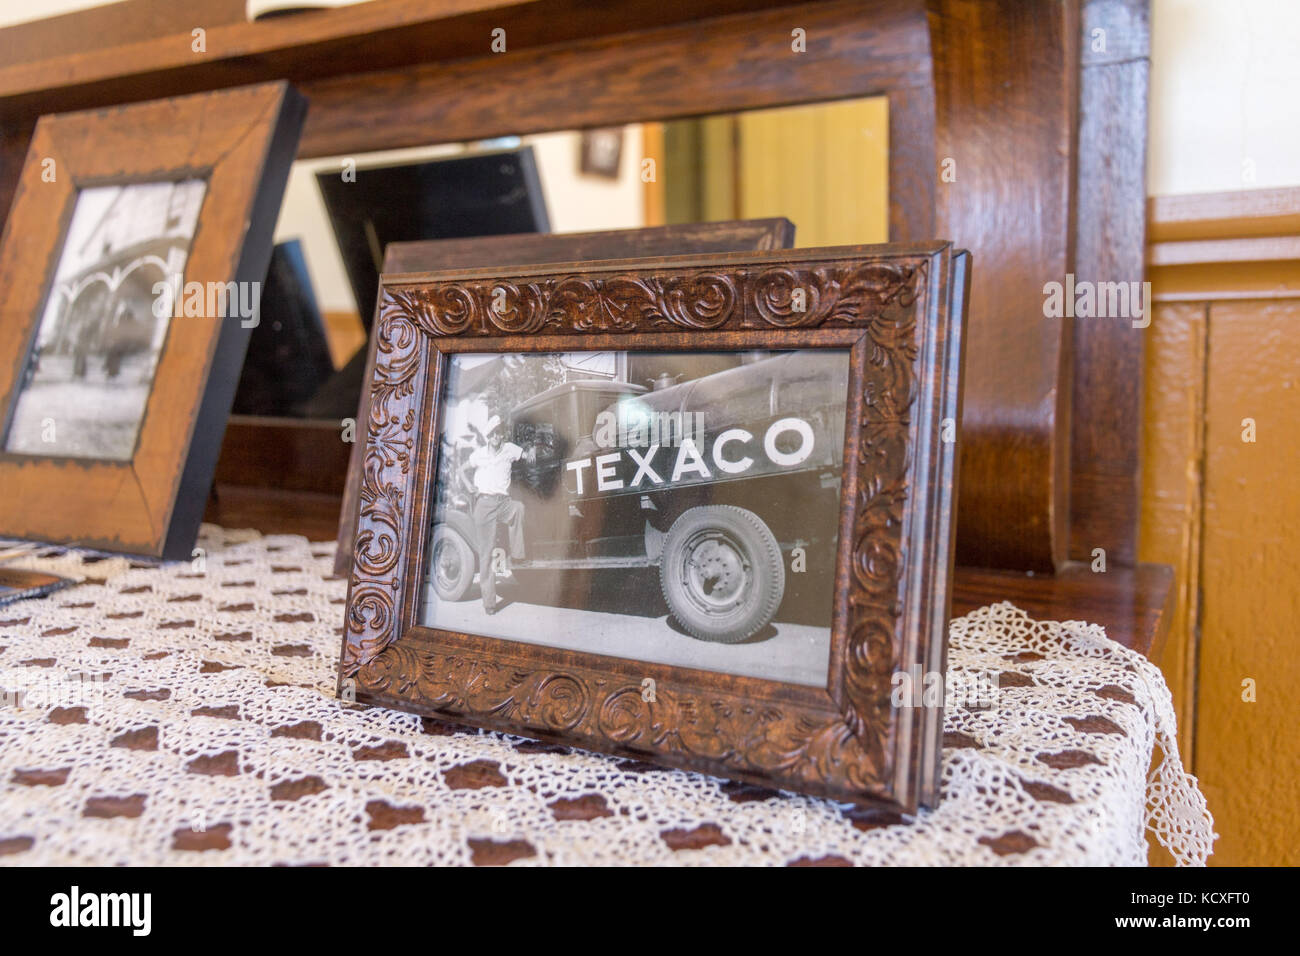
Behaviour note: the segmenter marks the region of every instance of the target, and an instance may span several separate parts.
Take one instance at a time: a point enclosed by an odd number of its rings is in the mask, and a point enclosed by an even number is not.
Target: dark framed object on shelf
[[[532,146],[517,149],[477,152],[411,163],[345,167],[337,171],[319,171],[316,177],[364,327],[369,330],[386,248],[393,242],[550,232],[550,219]]]
[[[787,218],[777,218],[689,223],[621,230],[606,230],[583,233],[546,233],[389,243],[386,249],[383,268],[385,274],[491,267],[501,268],[532,264],[688,254],[700,254],[788,248],[794,244],[795,226]],[[377,338],[371,334],[357,415],[358,431],[350,453],[347,479],[340,514],[334,574],[346,575],[351,567],[365,426],[370,410],[369,387],[375,363]]]
[[[169,559],[191,556],[250,333],[257,320],[258,289],[266,273],[273,228],[305,114],[305,102],[287,83],[278,82],[99,110],[43,117],[37,124],[0,247],[0,453],[0,535],[73,544]]]
[[[259,321],[253,329],[232,407],[232,414],[255,416],[285,416],[293,413],[299,405],[309,400],[334,371],[324,324],[315,297],[300,240],[295,239],[277,243],[273,248],[262,289]]]
[[[942,710],[924,694],[894,705],[895,674],[943,673],[950,596],[963,326],[970,257],[938,242],[928,244],[741,253],[388,276],[381,281],[358,526],[340,664],[341,696],[567,744],[908,813],[936,801]],[[637,380],[662,365],[650,388]]]

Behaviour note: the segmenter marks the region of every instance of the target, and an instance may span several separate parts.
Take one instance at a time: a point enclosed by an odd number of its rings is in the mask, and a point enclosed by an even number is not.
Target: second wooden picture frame
[[[553,262],[575,262],[638,257],[785,249],[794,244],[795,226],[786,218],[692,223],[622,230],[607,230],[584,233],[543,233],[392,243],[386,248],[382,272],[387,275],[483,267],[505,267]],[[368,355],[339,523],[334,573],[343,577],[350,571],[357,516],[357,504],[365,430],[370,411],[369,388],[376,359],[377,339],[372,335],[368,344]]]
[[[271,251],[272,233],[306,110],[305,101],[287,83],[279,82],[44,118],[38,121],[0,246],[0,483],[0,534],[168,559],[190,558],[208,494]]]

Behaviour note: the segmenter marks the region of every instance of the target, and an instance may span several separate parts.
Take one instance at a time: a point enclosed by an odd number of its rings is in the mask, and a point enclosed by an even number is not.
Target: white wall
[[[103,5],[101,0],[0,0],[0,26],[45,18],[92,7]]]
[[[1151,90],[1148,162],[1148,194],[1156,195],[1300,185],[1300,27],[1300,0],[1152,0]]]

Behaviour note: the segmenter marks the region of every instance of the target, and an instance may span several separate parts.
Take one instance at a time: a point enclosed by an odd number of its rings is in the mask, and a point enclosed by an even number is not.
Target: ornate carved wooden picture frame
[[[897,700],[895,674],[944,673],[951,573],[963,322],[970,257],[943,243],[709,255],[386,276],[381,285],[358,522],[340,665],[340,696],[588,749],[906,812],[936,799],[942,712],[923,695]],[[672,437],[630,437],[623,408],[685,420]],[[505,579],[541,578],[546,597],[500,602],[493,593],[499,570]],[[664,592],[658,606],[639,595],[634,577],[656,574]],[[804,592],[813,594],[811,625],[785,608]],[[637,376],[664,362],[652,389]],[[802,564],[823,564],[824,577],[804,576]]]
[[[97,110],[47,116],[38,121],[0,245],[0,482],[0,534],[170,559],[189,558],[204,509],[270,256],[273,228],[305,114],[306,102],[286,83],[278,82]]]

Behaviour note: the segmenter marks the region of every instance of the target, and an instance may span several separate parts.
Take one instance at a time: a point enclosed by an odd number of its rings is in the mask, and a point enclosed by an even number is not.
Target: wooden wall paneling
[[[929,0],[935,90],[937,162],[951,159],[956,181],[935,184],[935,233],[972,250],[974,258],[962,448],[957,562],[976,566],[1052,570],[1065,561],[1068,517],[1069,322],[1044,315],[1044,282],[1062,281],[1073,266],[1072,219],[1079,21],[1075,0]]]
[[[1293,299],[1300,295],[1300,259],[1284,261],[1263,262],[1257,261],[1220,264],[1209,267],[1201,263],[1161,267],[1158,271],[1161,280],[1153,286],[1156,303],[1182,301],[1190,302],[1221,301],[1236,299]]]
[[[1205,489],[1201,578],[1202,616],[1197,701],[1196,770],[1220,835],[1212,862],[1218,865],[1300,865],[1300,845],[1295,841],[1297,805],[1293,795],[1300,771],[1300,747],[1295,732],[1295,688],[1300,685],[1300,659],[1295,650],[1300,610],[1300,418],[1300,299],[1220,302],[1210,303],[1206,387]],[[1249,417],[1255,424],[1254,442],[1247,440],[1243,423]]]
[[[890,194],[914,197],[914,201],[906,204],[891,202],[889,213],[889,242],[918,241],[935,235],[935,192],[938,175],[937,158],[935,152],[935,108],[933,88],[908,86],[892,89],[888,95],[888,177]],[[981,270],[980,251],[972,250],[974,258],[972,265],[974,272]]]
[[[1170,687],[1177,715],[1180,751],[1189,770],[1195,772],[1192,762],[1194,753],[1197,646],[1200,630],[1200,611],[1205,390],[1204,374],[1208,307],[1206,303],[1159,303],[1155,308],[1145,354],[1141,528],[1140,560],[1171,565],[1176,585],[1170,617],[1168,642],[1158,661]],[[1110,567],[1106,577],[1125,571]]]
[[[1175,696],[1183,757],[1198,776],[1220,835],[1212,864],[1295,865],[1295,802],[1277,798],[1293,789],[1299,764],[1290,689],[1300,678],[1294,650],[1295,621],[1300,614],[1300,441],[1293,424],[1300,419],[1300,351],[1294,331],[1300,319],[1300,269],[1294,261],[1251,259],[1260,238],[1293,235],[1300,220],[1300,187],[1152,198],[1149,202],[1148,249],[1177,248],[1176,265],[1147,263],[1158,310],[1147,336],[1140,559],[1178,562],[1180,585],[1168,649],[1161,663]],[[1245,418],[1253,421],[1254,435],[1247,434]]]
[[[1079,281],[1140,283],[1144,277],[1146,185],[1145,181],[1149,42],[1148,0],[1085,0],[1082,19],[1075,273]],[[1073,323],[1073,369],[1070,459],[1070,557],[1091,562],[1096,548],[1105,550],[1107,566],[1130,566],[1136,561],[1139,520],[1143,350],[1151,328],[1134,328],[1132,317],[1078,318]],[[1148,320],[1152,305],[1144,297]]]

